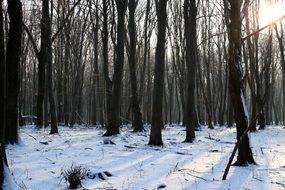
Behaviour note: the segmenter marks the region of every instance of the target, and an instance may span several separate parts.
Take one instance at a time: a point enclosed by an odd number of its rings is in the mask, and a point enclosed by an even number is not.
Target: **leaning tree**
[[[241,68],[241,50],[242,44],[241,31],[242,19],[241,15],[242,5],[242,1],[238,0],[224,0],[225,7],[228,11],[228,17],[229,23],[227,27],[228,31],[228,37],[229,41],[228,52],[229,58],[228,62],[229,68],[229,88],[231,99],[233,106],[237,132],[237,139],[239,140],[248,126],[248,120],[249,118],[247,109],[245,99],[243,88]],[[241,166],[245,166],[249,164],[255,164],[250,145],[250,140],[248,135],[246,134],[243,138],[238,149],[238,153],[237,160],[234,165]],[[246,2],[244,6],[248,5]]]

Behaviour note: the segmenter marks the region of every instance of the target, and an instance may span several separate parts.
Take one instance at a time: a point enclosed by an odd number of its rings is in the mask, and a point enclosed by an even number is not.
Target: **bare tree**
[[[242,5],[240,0],[224,0],[225,9],[229,9],[229,16],[230,24],[226,27],[228,27],[229,49],[228,48],[229,60],[229,85],[231,98],[234,110],[234,114],[236,123],[237,133],[237,139],[241,139],[240,138],[246,129],[248,125],[248,120],[249,118],[246,105],[241,75],[241,69],[240,71],[241,63],[241,25],[242,21],[241,14],[241,7]],[[255,164],[249,142],[249,138],[247,134],[243,139],[239,147],[238,152],[237,160],[234,165],[241,166],[245,166],[249,164]]]
[[[5,90],[5,75],[6,77],[5,68],[5,60],[4,33],[4,27],[3,10],[2,1],[0,1],[0,77],[0,125],[0,129],[1,133],[0,138],[0,183],[0,189],[4,188],[3,187],[4,177],[4,171],[5,153]]]
[[[6,141],[13,144],[18,142],[18,134],[17,130],[18,124],[18,103],[19,81],[19,71],[21,50],[22,28],[22,3],[18,0],[8,0],[8,12],[10,21],[9,28],[7,49],[6,56],[6,95],[7,93],[6,102],[6,136],[5,134]]]
[[[153,95],[152,114],[151,131],[148,145],[158,145],[158,146],[163,144],[161,134],[161,130],[164,126],[163,119],[163,98],[164,86],[165,52],[166,31],[167,15],[167,9],[166,11],[167,4],[167,0],[156,0],[155,2],[156,6],[157,22],[158,33],[157,31],[157,43],[155,57],[155,67],[154,84]]]
[[[50,9],[49,4],[49,0],[44,0],[43,3],[43,14],[45,25],[47,32],[46,38],[47,50],[47,84],[49,100],[50,112],[51,125],[50,134],[54,134],[58,133],[57,121],[56,110],[54,95],[53,88],[53,68],[52,70],[53,64],[52,44],[52,38],[51,33],[52,27],[51,23],[52,21],[51,19],[53,14],[52,13],[53,8]],[[51,0],[51,5],[53,5],[52,1]],[[51,9],[51,13],[50,15],[50,11]]]
[[[282,70],[282,80],[283,86],[282,84],[283,89],[282,93],[283,99],[283,106],[282,117],[283,125],[285,122],[285,58],[284,49],[285,51],[284,44],[284,30],[282,24],[279,24],[280,31],[279,32],[277,24],[275,27],[275,31],[278,41],[280,53],[281,64]]]
[[[186,137],[185,142],[192,142],[195,138],[195,91],[196,75],[197,53],[197,39],[196,24],[197,8],[196,1],[194,0],[185,0],[184,3],[184,14],[185,28],[186,50],[186,58],[188,83],[187,90],[187,112],[186,118],[187,116],[186,123]]]
[[[125,32],[124,28],[125,24],[125,14],[128,4],[128,0],[116,0],[117,14],[117,34],[116,55],[116,63],[114,66],[113,86],[113,90],[111,100],[111,113],[108,123],[108,127],[106,132],[103,136],[111,136],[119,133],[120,119],[120,112],[121,96],[122,84],[122,80],[124,61],[124,46]]]
[[[129,68],[130,72],[131,88],[131,103],[133,115],[132,125],[133,125],[134,132],[139,132],[143,131],[142,115],[141,110],[139,104],[137,88],[136,63],[137,62],[136,57],[136,30],[135,17],[135,13],[138,2],[138,0],[129,0],[129,7],[128,5],[129,13],[129,28],[128,26],[129,32],[130,43],[129,54]]]

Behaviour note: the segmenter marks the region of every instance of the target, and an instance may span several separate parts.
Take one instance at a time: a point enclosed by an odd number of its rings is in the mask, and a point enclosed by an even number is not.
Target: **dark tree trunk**
[[[255,66],[254,49],[252,42],[250,38],[249,37],[246,41],[247,47],[248,48],[249,64],[250,76],[248,80],[249,80],[250,92],[251,92],[250,97],[251,95],[251,117],[253,118],[256,116],[257,112],[257,102],[255,82]],[[250,33],[250,29],[249,20],[248,11],[247,9],[245,14],[246,30],[248,36]],[[252,132],[256,131],[256,123],[255,121],[252,125],[252,128],[249,130]]]
[[[166,33],[167,13],[166,9],[167,5],[167,0],[157,0],[156,3],[157,25],[158,29],[157,36],[157,43],[155,55],[155,67],[153,95],[152,115],[151,130],[150,137],[148,145],[158,145],[158,146],[163,144],[162,140],[161,131],[164,125],[163,120],[163,98],[164,86],[165,52]]]
[[[145,81],[145,73],[147,60],[148,48],[148,32],[149,20],[150,4],[150,0],[147,0],[146,11],[144,25],[144,49],[143,64],[140,79],[139,99],[140,104],[142,104],[142,100],[144,91]]]
[[[269,29],[268,35],[268,39],[267,44],[264,67],[265,72],[264,73],[264,93],[261,104],[263,104],[264,101],[265,103],[264,107],[265,113],[265,123],[261,125],[260,125],[259,129],[265,129],[266,124],[269,125],[270,125],[270,121],[272,121],[271,112],[272,114],[271,98],[272,92],[271,87],[270,76],[272,72],[270,72],[270,67],[272,60],[272,29]]]
[[[278,40],[279,46],[280,56],[281,60],[282,74],[282,91],[283,103],[282,118],[282,122],[284,126],[285,124],[285,56],[284,51],[285,53],[284,43],[284,39],[283,28],[281,24],[280,23],[280,28],[281,32],[279,33],[277,26],[276,24],[275,28],[275,32]]]
[[[195,123],[196,125],[195,118],[196,118],[195,113],[196,115],[195,108],[195,87],[196,79],[197,45],[197,39],[196,34],[197,36],[196,26],[197,6],[195,0],[185,0],[184,3],[184,17],[185,25],[186,51],[186,55],[187,75],[188,79],[187,94],[187,104],[186,111],[187,115],[186,122],[186,137],[185,142],[192,142],[195,138]]]
[[[102,46],[103,52],[103,72],[105,81],[106,91],[106,110],[107,122],[110,121],[111,104],[112,86],[112,82],[109,76],[109,67],[108,42],[109,44],[108,35],[108,11],[109,1],[107,0],[105,1],[103,1],[103,23],[102,38],[103,48]]]
[[[140,132],[144,130],[143,128],[142,115],[140,107],[138,97],[137,88],[136,63],[136,32],[135,15],[135,11],[137,6],[138,0],[129,0],[129,29],[130,46],[129,59],[130,80],[131,84],[131,104],[133,117],[132,121],[133,131],[136,132]]]
[[[99,24],[98,5],[98,1],[96,1],[96,11],[95,13],[96,17],[95,22],[96,23],[92,22],[93,30],[93,35],[94,58],[93,79],[93,83],[92,87],[93,91],[92,102],[92,112],[91,121],[93,125],[96,125],[97,123],[98,118],[97,113],[97,98],[100,99],[98,91],[99,83],[99,72],[98,53],[98,40]],[[99,99],[98,103],[100,101]]]
[[[68,126],[69,124],[70,116],[70,112],[69,108],[70,104],[68,93],[69,94],[68,86],[69,84],[69,80],[68,73],[69,75],[70,51],[70,28],[69,26],[70,24],[69,21],[65,27],[65,36],[66,40],[65,45],[64,65],[64,76],[63,81],[64,101],[64,120],[65,126]]]
[[[240,15],[241,7],[241,1],[233,0],[229,0],[230,7],[229,15],[230,23],[228,26],[229,36],[229,86],[232,104],[233,104],[235,121],[236,121],[237,135],[237,139],[239,139],[246,129],[248,125],[248,118],[246,105],[244,95],[240,69],[241,65],[241,26],[242,20]],[[240,145],[238,149],[238,153],[237,160],[234,165],[241,166],[245,166],[249,164],[255,164],[252,153],[249,141],[249,137],[250,136],[246,135]],[[226,4],[225,8],[229,8],[228,4]]]
[[[42,14],[41,23],[41,44],[40,51],[38,57],[38,86],[37,105],[37,119],[36,123],[37,127],[43,127],[44,125],[44,101],[46,92],[46,88],[45,84],[46,76],[45,67],[47,60],[47,51],[46,47],[47,47],[46,43],[47,43],[45,39],[47,38],[47,27],[46,23],[47,21],[45,19],[44,14]],[[44,0],[42,2],[42,10],[44,10]]]
[[[113,90],[111,100],[111,108],[110,117],[108,121],[108,127],[106,132],[103,136],[110,136],[115,135],[119,133],[120,121],[120,110],[121,100],[122,82],[122,78],[124,62],[124,52],[125,24],[125,13],[127,8],[128,2],[128,0],[116,0],[117,14],[117,36],[116,57],[116,62],[114,66],[113,86]]]
[[[4,175],[4,170],[5,150],[5,96],[6,92],[5,85],[5,79],[6,75],[5,70],[6,70],[5,65],[5,51],[4,42],[5,44],[4,37],[4,32],[3,28],[4,23],[3,14],[3,10],[2,1],[0,1],[0,133],[0,160],[0,189],[3,189]]]
[[[11,143],[17,143],[18,139],[18,133],[17,128],[18,122],[18,102],[19,80],[19,76],[18,78],[20,61],[22,32],[22,3],[18,0],[8,0],[8,12],[10,21],[9,35],[7,47],[6,62],[7,63],[6,70],[6,91],[7,95],[6,102],[6,128],[5,133],[6,131],[5,139],[6,137],[6,142]]]
[[[47,43],[47,81],[48,95],[49,99],[50,113],[51,125],[50,134],[54,134],[58,133],[57,121],[56,110],[55,102],[54,98],[53,87],[53,68],[52,70],[53,62],[52,48],[51,31],[51,22],[52,14],[50,17],[49,10],[50,12],[49,4],[49,0],[44,0],[43,12],[43,16],[45,17],[47,33],[46,39]],[[52,8],[51,7],[51,12],[52,12]]]

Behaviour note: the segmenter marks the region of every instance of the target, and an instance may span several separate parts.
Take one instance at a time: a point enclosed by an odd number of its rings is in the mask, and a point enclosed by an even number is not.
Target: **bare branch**
[[[269,24],[257,30],[246,36],[242,38],[242,41],[244,41],[254,35],[269,27],[276,25],[276,23],[281,21],[281,20],[285,18],[285,15],[282,16],[277,19],[273,21]]]
[[[63,21],[62,25],[60,26],[56,32],[52,37],[52,42],[54,41],[62,30],[63,28],[66,24],[70,16],[73,12],[75,8],[80,2],[82,0],[78,0],[73,6],[68,13],[66,17]]]
[[[31,42],[33,46],[33,48],[35,52],[37,57],[39,56],[39,51],[35,41],[31,33],[28,28],[25,24],[26,23],[22,22],[22,25],[28,36],[30,41],[31,41]]]

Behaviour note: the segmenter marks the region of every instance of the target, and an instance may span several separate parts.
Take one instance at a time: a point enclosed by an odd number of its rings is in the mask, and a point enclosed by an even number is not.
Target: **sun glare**
[[[262,27],[272,23],[278,19],[279,18],[285,15],[285,3],[283,2],[277,2],[279,3],[270,4],[266,4],[266,3],[261,6],[259,12],[259,23],[260,27]]]

